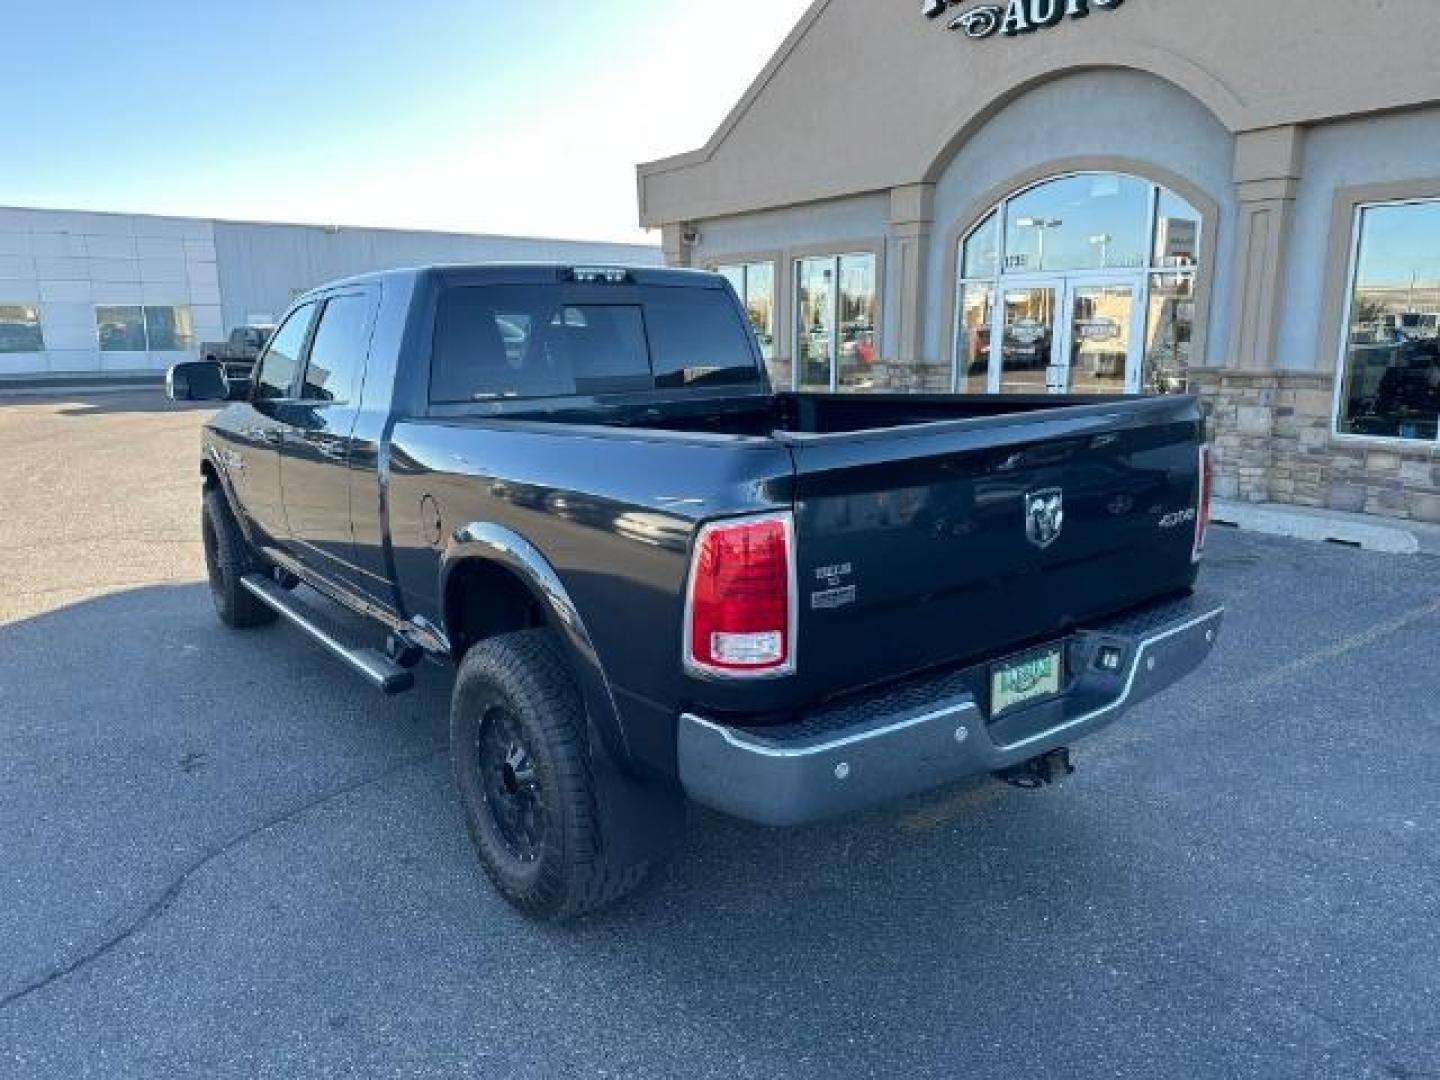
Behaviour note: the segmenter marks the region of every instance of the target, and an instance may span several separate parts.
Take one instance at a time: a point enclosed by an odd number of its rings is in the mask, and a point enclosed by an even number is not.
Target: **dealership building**
[[[818,0],[704,149],[639,167],[641,223],[661,229],[667,262],[724,271],[744,297],[777,384],[801,389],[1021,393],[1199,393],[1211,412],[1220,496],[1440,521],[1440,63],[1440,5],[1433,0],[996,0]]]
[[[156,373],[195,353],[199,343],[221,339],[236,326],[274,323],[295,296],[325,282],[364,272],[420,264],[508,261],[614,262],[648,265],[662,261],[658,247],[508,237],[258,223],[93,212],[0,208],[0,389],[7,379],[106,377]]]

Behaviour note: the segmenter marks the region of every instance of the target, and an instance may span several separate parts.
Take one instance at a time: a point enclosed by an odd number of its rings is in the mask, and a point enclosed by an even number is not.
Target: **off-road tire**
[[[537,920],[560,922],[604,906],[636,888],[648,872],[649,863],[616,868],[605,858],[586,737],[586,717],[582,700],[552,631],[530,630],[487,639],[472,648],[461,663],[451,703],[451,757],[469,832],[485,871],[503,897],[521,912]],[[487,767],[487,742],[499,730],[514,736],[512,745],[521,748],[525,774],[533,777],[536,795],[528,805],[538,808],[524,819],[535,824],[518,844],[512,838],[515,823],[498,804],[524,793],[488,795],[496,790],[496,771]],[[506,782],[516,779],[517,771],[511,768]]]
[[[275,621],[277,613],[244,588],[240,579],[247,574],[263,569],[236,523],[225,496],[217,485],[205,491],[202,514],[202,535],[210,589],[218,616],[224,625],[239,629],[263,626]]]

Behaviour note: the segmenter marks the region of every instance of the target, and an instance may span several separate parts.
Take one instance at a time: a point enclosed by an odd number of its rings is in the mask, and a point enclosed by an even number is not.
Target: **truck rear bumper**
[[[1171,685],[1203,663],[1218,636],[1224,613],[1222,605],[1197,596],[1153,606],[1077,631],[1064,640],[1066,683],[1061,695],[993,718],[989,714],[990,664],[911,681],[885,691],[826,708],[780,728],[731,727],[691,713],[681,716],[678,738],[679,774],[686,793],[698,803],[743,819],[770,826],[799,825],[889,802],[969,777],[1002,771],[1088,736],[1116,720],[1127,709]]]

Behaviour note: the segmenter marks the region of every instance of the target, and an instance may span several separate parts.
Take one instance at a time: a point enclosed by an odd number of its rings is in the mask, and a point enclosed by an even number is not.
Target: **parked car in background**
[[[274,332],[274,325],[252,324],[234,328],[225,342],[203,342],[198,353],[204,361],[222,363],[227,380],[238,381],[250,379],[256,360]]]

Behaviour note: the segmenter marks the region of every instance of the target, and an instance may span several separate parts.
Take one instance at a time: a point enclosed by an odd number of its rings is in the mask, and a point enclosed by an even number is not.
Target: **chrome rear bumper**
[[[772,826],[799,825],[881,804],[973,776],[1003,771],[1101,730],[1127,709],[1171,685],[1199,666],[1211,651],[1223,621],[1224,607],[1197,596],[1148,608],[1080,630],[1065,639],[1067,682],[1061,696],[993,718],[988,715],[988,664],[913,681],[819,711],[780,728],[731,727],[691,713],[681,716],[678,738],[679,771],[683,788],[694,801],[743,819]],[[1105,671],[1098,662],[1103,649],[1120,650],[1119,668]]]

